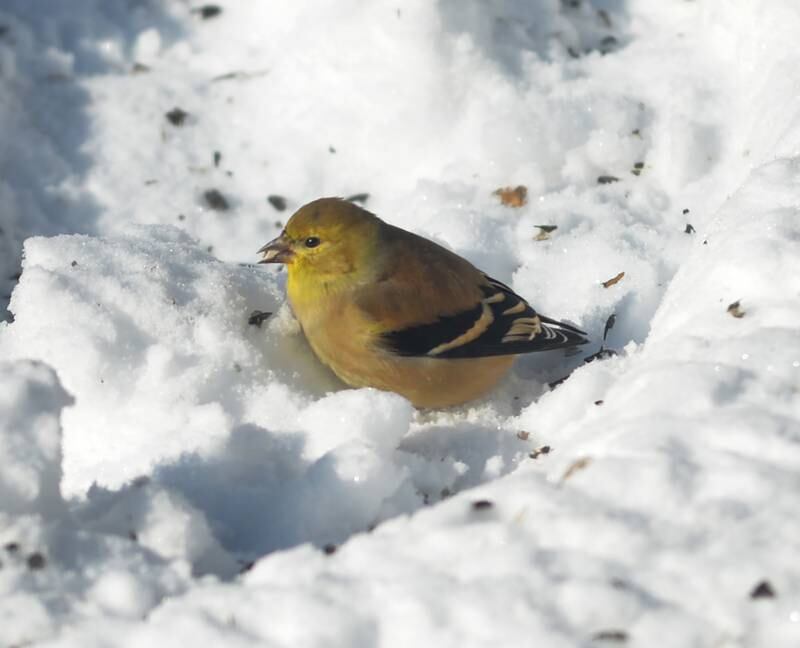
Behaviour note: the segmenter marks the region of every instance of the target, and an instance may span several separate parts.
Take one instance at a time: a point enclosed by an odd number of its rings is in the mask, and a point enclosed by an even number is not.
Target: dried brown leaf
[[[499,188],[493,192],[493,195],[499,196],[502,204],[509,207],[515,208],[519,208],[523,206],[527,203],[527,187],[520,185],[516,187],[507,187]]]
[[[562,477],[561,482],[565,481],[575,474],[577,472],[584,469],[591,463],[592,459],[588,457],[583,457],[576,460],[567,468]]]
[[[604,288],[608,288],[616,284],[625,276],[625,272],[622,271],[610,279],[602,283]]]

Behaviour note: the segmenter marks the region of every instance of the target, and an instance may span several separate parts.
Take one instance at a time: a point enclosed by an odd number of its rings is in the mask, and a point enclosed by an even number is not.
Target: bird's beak
[[[294,255],[291,246],[291,242],[284,232],[281,235],[268,243],[258,250],[258,253],[264,256],[258,263],[288,263]]]

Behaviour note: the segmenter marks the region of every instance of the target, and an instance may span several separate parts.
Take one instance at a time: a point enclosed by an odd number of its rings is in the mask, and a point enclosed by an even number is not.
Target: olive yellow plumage
[[[288,269],[287,293],[290,305],[317,357],[350,386],[373,387],[402,394],[418,407],[446,407],[475,399],[490,390],[510,368],[517,354],[575,346],[586,342],[585,334],[573,326],[541,316],[507,286],[488,277],[466,260],[431,241],[387,223],[355,204],[336,198],[322,198],[303,206],[292,216],[281,235],[261,248],[262,263],[285,263]]]

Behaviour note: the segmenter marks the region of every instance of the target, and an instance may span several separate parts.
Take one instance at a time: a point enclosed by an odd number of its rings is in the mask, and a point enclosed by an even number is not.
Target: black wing
[[[438,358],[464,358],[519,354],[573,347],[587,343],[586,334],[574,326],[545,317],[536,313],[530,305],[507,286],[487,276],[488,285],[483,287],[484,298],[473,308],[451,316],[441,317],[435,322],[386,333],[383,337],[384,347],[396,354],[404,356],[420,356]]]

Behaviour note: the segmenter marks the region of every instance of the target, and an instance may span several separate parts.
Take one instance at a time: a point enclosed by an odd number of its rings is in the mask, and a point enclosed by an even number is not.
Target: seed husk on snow
[[[548,445],[544,445],[532,450],[529,454],[529,458],[533,459],[537,459],[539,456],[549,454],[551,451],[551,447]]]
[[[248,324],[260,328],[262,323],[268,319],[272,314],[271,312],[265,312],[258,310],[254,310],[250,315],[248,319]]]
[[[601,41],[599,47],[599,51],[603,54],[609,53],[617,48],[618,44],[618,40],[613,36],[605,36]]]
[[[616,356],[618,355],[618,352],[612,349],[601,348],[599,351],[584,358],[584,363],[590,363],[596,360],[600,360]]]
[[[533,239],[537,241],[541,241],[550,239],[550,234],[556,230],[559,227],[555,225],[536,225],[535,227],[541,231]]]
[[[46,565],[46,560],[43,554],[39,552],[34,552],[27,557],[26,561],[29,569],[34,570],[38,570],[44,568]]]
[[[364,192],[360,193],[354,194],[344,199],[349,202],[365,204],[371,195],[368,193]]]
[[[729,305],[727,308],[728,313],[735,318],[742,318],[747,313],[741,309],[741,305],[739,299]]]
[[[612,349],[605,348],[608,334],[614,327],[616,320],[616,316],[613,312],[607,319],[605,324],[602,344],[597,352],[584,358],[584,363],[589,363],[595,360],[610,357],[617,355],[617,352]]]
[[[201,19],[206,20],[219,16],[222,12],[222,8],[216,5],[212,5],[204,5],[198,8],[192,9],[192,13],[199,15]]]
[[[220,191],[216,189],[208,189],[203,194],[205,201],[210,208],[217,211],[227,211],[230,207],[228,201]]]
[[[188,112],[178,107],[176,107],[171,110],[165,114],[166,119],[174,126],[179,127],[183,125],[189,116]]]
[[[627,632],[615,629],[611,629],[607,630],[603,630],[596,633],[592,636],[592,639],[598,641],[610,641],[622,643],[627,642],[628,638]]]
[[[776,593],[773,587],[769,581],[763,580],[756,585],[750,592],[750,599],[771,598],[776,598]]]
[[[272,206],[272,207],[278,211],[284,211],[287,206],[287,201],[283,196],[279,195],[268,195],[267,200]]]
[[[613,312],[607,319],[605,324],[603,341],[605,342],[607,338],[608,333],[612,330],[616,322],[616,316]]]

